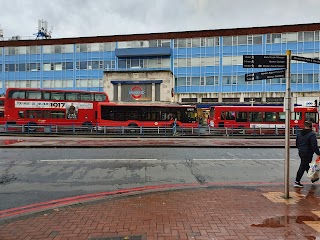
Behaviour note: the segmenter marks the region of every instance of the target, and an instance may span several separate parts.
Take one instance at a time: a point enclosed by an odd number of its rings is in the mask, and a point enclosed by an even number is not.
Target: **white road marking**
[[[61,159],[43,160],[38,160],[38,162],[66,162],[85,161],[157,161],[161,159],[152,159],[142,158],[138,158],[136,159]],[[194,161],[284,161],[284,159],[263,159],[255,158],[253,159],[248,158],[244,159],[191,159]],[[291,160],[295,161],[298,159],[292,159]],[[179,159],[181,160],[177,159],[175,160],[181,161],[183,160]]]
[[[247,159],[193,159],[191,160],[198,161],[257,161],[255,160],[260,161],[284,161],[284,159],[258,159],[260,158],[251,159],[245,158]],[[294,160],[296,159],[292,159],[290,160]]]
[[[159,159],[147,159],[142,158],[138,159],[61,159],[45,160],[37,160],[40,162],[65,162],[82,161],[156,161]]]

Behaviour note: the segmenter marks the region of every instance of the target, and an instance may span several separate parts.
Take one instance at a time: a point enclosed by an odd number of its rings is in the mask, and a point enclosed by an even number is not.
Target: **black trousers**
[[[309,163],[311,163],[313,156],[313,154],[307,153],[299,152],[299,156],[301,160],[299,168],[296,175],[296,181],[299,183],[305,171],[308,172],[309,168]]]

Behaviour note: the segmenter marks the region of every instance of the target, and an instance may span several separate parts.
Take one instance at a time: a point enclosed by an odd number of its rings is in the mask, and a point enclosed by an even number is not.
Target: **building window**
[[[222,79],[222,84],[225,85],[230,85],[231,83],[231,76],[223,76]]]
[[[247,45],[248,44],[247,39],[247,35],[243,35],[245,36],[238,36],[238,45]]]
[[[30,46],[30,54],[40,54],[40,46]]]
[[[18,64],[18,71],[22,71],[22,72],[26,71],[26,64],[22,63],[23,64]]]
[[[240,102],[240,98],[224,98],[223,97],[222,102]]]
[[[115,43],[113,42],[106,42],[108,43],[103,43],[104,45],[104,51],[114,51],[115,49]]]
[[[266,102],[284,102],[284,98],[282,97],[267,97],[266,100]]]
[[[62,45],[62,52],[65,53],[73,53],[74,51],[74,45],[72,44],[68,44],[66,45]]]
[[[281,33],[277,34],[267,34],[266,43],[268,44],[277,43],[281,43]]]
[[[200,85],[200,77],[191,77],[191,85]]]
[[[202,98],[202,100],[200,100],[204,103],[213,102],[218,102],[218,98]]]
[[[288,42],[298,42],[298,35],[295,31],[294,33],[282,33],[282,41],[283,43]]]
[[[50,45],[46,45],[42,47],[43,54],[48,54],[52,53],[52,46]]]
[[[14,72],[15,70],[15,64],[5,64],[5,71],[8,72]]]
[[[87,62],[86,61],[82,61],[81,63],[80,61],[80,69],[87,69]]]
[[[180,77],[176,78],[175,82],[176,80],[175,85],[178,86],[186,86],[186,77]]]
[[[252,44],[262,44],[262,35],[253,35],[252,38]]]
[[[6,47],[5,50],[5,55],[15,55],[16,53],[16,48],[14,47]]]
[[[197,98],[182,98],[182,100],[181,98],[182,102],[189,103],[197,103]]]
[[[206,46],[210,46],[208,47],[214,46],[218,46],[220,45],[219,41],[219,37],[213,37],[209,38],[206,38]]]
[[[223,46],[232,46],[233,40],[232,41],[232,36],[224,36],[223,39]]]
[[[55,45],[53,46],[54,50],[54,53],[62,53],[62,46],[60,45]]]
[[[179,39],[175,40],[177,41],[177,47],[180,48],[186,48],[187,46],[187,40],[185,39]]]
[[[244,98],[244,102],[262,102],[262,98]]]
[[[307,42],[313,42],[315,40],[314,36],[314,32],[313,31],[311,32],[304,32],[304,41]]]
[[[195,47],[193,48],[197,47],[201,47],[201,39],[199,38],[193,38],[191,39],[192,43],[192,47]]]
[[[313,74],[303,74],[303,83],[313,83]]]
[[[86,44],[78,44],[76,47],[77,52],[88,52],[88,45]]]

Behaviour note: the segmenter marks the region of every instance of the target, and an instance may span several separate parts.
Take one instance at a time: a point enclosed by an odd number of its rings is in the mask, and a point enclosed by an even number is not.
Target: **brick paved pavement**
[[[245,187],[223,186],[206,186],[153,192],[119,195],[89,202],[58,208],[49,211],[28,215],[22,220],[11,219],[12,222],[0,224],[0,240],[19,239],[91,239],[118,240],[122,239],[173,240],[233,239],[309,239],[320,239],[320,204],[319,186],[309,184],[303,189],[290,188],[291,199],[287,200],[283,198],[283,186],[249,186]]]

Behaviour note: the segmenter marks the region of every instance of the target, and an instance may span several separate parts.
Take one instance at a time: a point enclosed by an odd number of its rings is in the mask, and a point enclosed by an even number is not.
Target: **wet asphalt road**
[[[154,148],[89,148],[85,149],[77,148],[2,148],[0,152],[0,210],[21,206],[33,203],[80,195],[134,187],[178,183],[227,183],[233,185],[245,185],[246,183],[265,182],[280,183],[284,181],[284,149],[278,148]],[[291,149],[290,180],[293,181],[299,162],[296,149]]]

